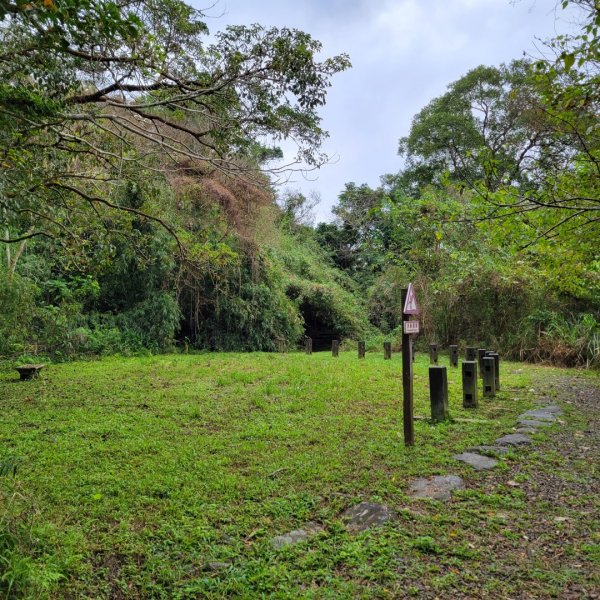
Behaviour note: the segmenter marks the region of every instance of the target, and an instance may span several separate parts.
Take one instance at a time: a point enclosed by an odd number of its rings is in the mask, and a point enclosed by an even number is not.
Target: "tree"
[[[539,98],[529,75],[529,63],[522,60],[498,67],[478,66],[449,86],[448,92],[433,100],[414,117],[409,134],[400,140],[399,154],[406,157],[406,167],[398,180],[407,191],[415,195],[421,187],[431,184],[441,184],[448,176],[451,181],[471,187],[481,180],[490,191],[508,183],[527,188],[530,181],[532,165],[542,148],[547,147],[551,140],[539,126]]]
[[[205,45],[207,30],[202,13],[177,0],[0,0],[0,199],[3,218],[9,229],[4,241],[10,243],[42,235],[63,235],[72,231],[70,219],[79,209],[105,220],[105,209],[117,209],[160,222],[175,235],[174,229],[156,214],[144,209],[119,205],[112,196],[115,187],[131,173],[188,170],[205,173],[222,172],[251,178],[276,152],[264,147],[265,139],[274,143],[283,138],[292,138],[298,143],[298,159],[316,167],[326,159],[318,150],[326,133],[321,129],[318,108],[324,104],[331,76],[350,65],[345,54],[317,62],[321,44],[305,33],[288,28],[230,27],[215,36],[216,42]]]

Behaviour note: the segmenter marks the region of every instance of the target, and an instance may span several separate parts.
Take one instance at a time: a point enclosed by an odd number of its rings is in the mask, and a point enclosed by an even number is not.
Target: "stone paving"
[[[364,531],[373,527],[382,525],[387,522],[396,518],[396,513],[386,505],[379,504],[368,502],[362,502],[357,505],[349,509],[342,514],[342,519],[346,524],[348,531],[353,532],[357,532]]]
[[[539,428],[544,428],[555,424],[562,413],[562,409],[554,404],[530,410],[518,416],[516,432],[504,435],[496,440],[493,445],[483,445],[471,448],[460,454],[454,455],[454,459],[469,465],[477,471],[492,469],[498,464],[500,458],[514,448],[531,445],[532,441],[528,434],[536,433]],[[361,502],[345,511],[341,516],[349,532],[358,533],[382,525],[397,518],[396,512],[386,505],[369,502]],[[419,478],[409,484],[408,495],[416,499],[427,498],[442,501],[451,501],[453,491],[465,489],[464,481],[456,475],[445,475]],[[324,531],[324,526],[314,522],[309,522],[304,527],[276,537],[271,540],[271,545],[276,549],[306,541]]]
[[[477,471],[490,469],[494,467],[498,464],[498,460],[490,457],[473,452],[465,452],[453,456],[454,459],[465,463],[471,466]]]
[[[424,478],[419,478],[413,481],[409,487],[409,495],[415,498],[427,498],[444,501],[450,501],[452,496],[452,491],[464,489],[465,486],[463,481],[460,477],[453,475],[448,475],[444,476],[435,476]]]

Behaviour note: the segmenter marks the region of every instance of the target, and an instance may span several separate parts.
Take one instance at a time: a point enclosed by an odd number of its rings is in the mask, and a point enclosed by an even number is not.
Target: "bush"
[[[37,288],[30,282],[16,274],[8,274],[4,268],[0,266],[0,356],[10,356],[25,351],[31,324],[36,311],[35,303],[38,292]]]

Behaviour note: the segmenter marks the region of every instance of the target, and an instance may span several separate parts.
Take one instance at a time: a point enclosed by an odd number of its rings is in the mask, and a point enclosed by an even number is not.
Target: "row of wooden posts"
[[[465,359],[462,363],[463,408],[478,408],[478,378],[482,379],[483,397],[494,397],[496,392],[500,390],[500,362],[499,353],[485,349],[468,346],[466,350]],[[437,344],[429,344],[430,366],[429,372],[431,415],[433,421],[443,421],[448,419],[448,383],[446,367],[438,365],[439,355]],[[449,352],[450,366],[457,368],[459,359],[459,350],[457,345],[449,345]],[[391,359],[392,353],[391,342],[387,341],[384,344],[384,359]],[[364,341],[358,341],[358,358],[365,358],[366,345]],[[332,340],[332,356],[339,357],[339,340]],[[305,340],[305,350],[306,354],[312,354],[312,339],[308,337]]]
[[[500,360],[497,352],[467,346],[465,359],[462,363],[462,374],[463,408],[478,408],[478,378],[482,379],[483,397],[494,397],[496,392],[500,390]],[[431,364],[429,371],[431,411],[432,421],[439,421],[447,420],[449,416],[448,409],[448,388],[446,366],[438,366],[438,352],[436,344],[430,344],[430,360]],[[450,346],[450,365],[458,368],[458,346]]]

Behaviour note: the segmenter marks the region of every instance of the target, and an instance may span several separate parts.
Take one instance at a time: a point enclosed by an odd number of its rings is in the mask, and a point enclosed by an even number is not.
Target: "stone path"
[[[530,410],[518,416],[516,433],[507,434],[495,440],[494,445],[483,445],[471,448],[460,454],[454,455],[454,459],[469,465],[477,471],[492,469],[498,464],[499,458],[506,454],[513,448],[530,445],[532,441],[528,434],[535,433],[537,429],[552,426],[562,414],[561,407],[554,405]],[[362,532],[397,518],[396,512],[386,505],[369,502],[362,502],[344,511],[341,517],[350,533]],[[451,500],[453,491],[465,489],[464,481],[456,475],[446,475],[418,478],[409,485],[408,493],[412,498],[419,499],[426,498],[443,501]],[[276,550],[306,541],[324,531],[324,526],[314,522],[309,522],[302,528],[271,539],[271,545]]]

